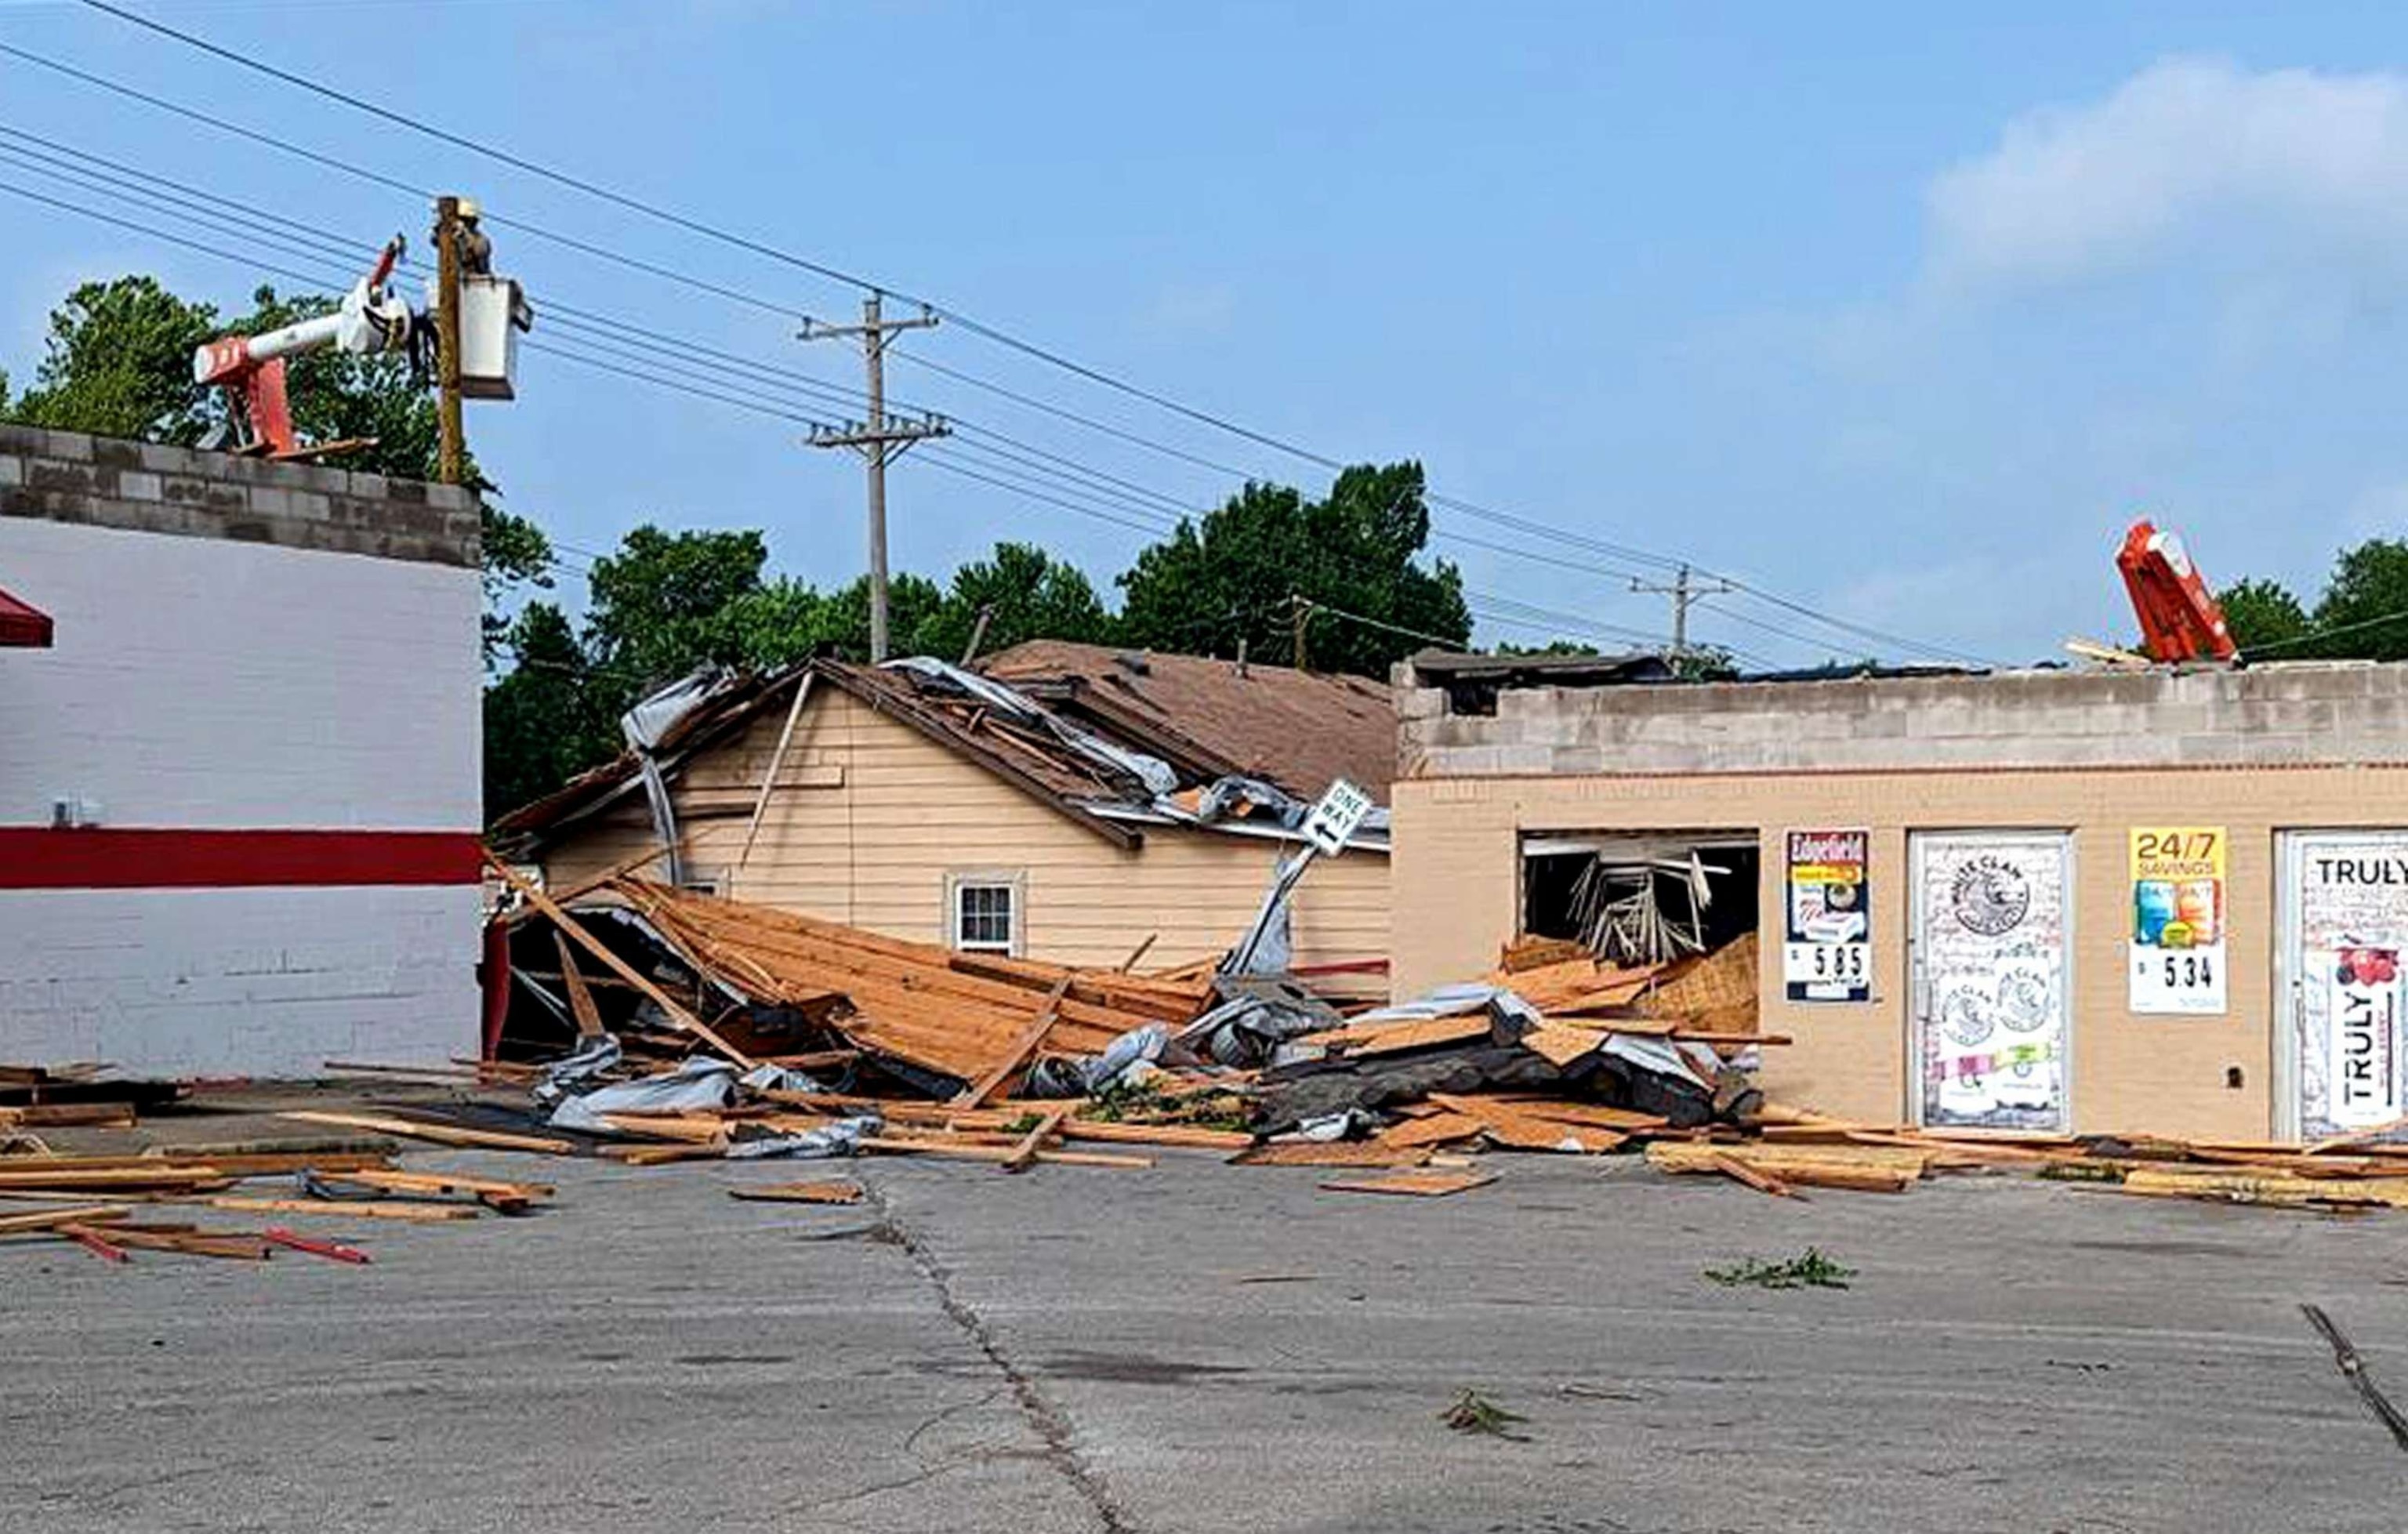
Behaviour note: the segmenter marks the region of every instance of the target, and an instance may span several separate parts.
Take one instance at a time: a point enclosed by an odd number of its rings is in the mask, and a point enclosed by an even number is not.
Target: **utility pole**
[[[437,200],[434,236],[437,260],[437,366],[439,428],[438,480],[453,486],[462,481],[465,453],[461,387],[462,370],[461,346],[462,323],[461,198],[447,194]]]
[[[939,417],[930,414],[917,421],[889,420],[884,410],[883,355],[893,333],[935,326],[939,318],[924,306],[917,317],[888,321],[882,318],[881,294],[873,290],[863,301],[863,318],[858,325],[824,325],[806,318],[799,336],[804,341],[858,336],[862,341],[866,369],[867,418],[837,428],[814,427],[808,440],[815,447],[854,449],[862,454],[867,466],[868,569],[870,591],[870,659],[874,665],[888,658],[889,645],[885,466],[918,440],[950,435],[950,426]]]
[[[1675,581],[1669,585],[1649,583],[1633,577],[1629,587],[1635,593],[1668,595],[1671,600],[1672,615],[1670,655],[1676,660],[1684,657],[1689,652],[1687,638],[1689,609],[1693,604],[1707,595],[1727,593],[1736,589],[1730,582],[1718,579],[1707,586],[1693,583],[1691,567],[1684,562],[1678,566]]]
[[[1292,665],[1300,672],[1309,669],[1307,644],[1307,630],[1313,605],[1298,594],[1292,593],[1290,596],[1293,654]]]

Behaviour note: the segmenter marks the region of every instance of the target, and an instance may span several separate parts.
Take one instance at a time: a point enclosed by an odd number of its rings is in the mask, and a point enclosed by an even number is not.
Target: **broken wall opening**
[[[1680,830],[1530,834],[1521,844],[1521,933],[1577,941],[1604,962],[1627,966],[1656,965],[1714,953],[1756,932],[1759,919],[1760,836],[1754,830]]]

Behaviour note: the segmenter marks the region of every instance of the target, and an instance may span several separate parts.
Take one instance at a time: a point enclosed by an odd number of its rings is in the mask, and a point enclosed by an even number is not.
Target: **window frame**
[[[1019,870],[955,870],[946,874],[944,922],[947,946],[956,952],[1018,958],[1024,955],[1026,924],[1025,874]],[[964,897],[970,891],[999,890],[1006,892],[1008,933],[1003,941],[988,939],[967,940],[964,935]]]

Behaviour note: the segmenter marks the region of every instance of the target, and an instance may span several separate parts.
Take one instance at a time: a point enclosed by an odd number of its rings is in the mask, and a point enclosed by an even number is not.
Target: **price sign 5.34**
[[[2136,1013],[2214,1014],[2226,1011],[2226,837],[2223,827],[2155,827],[2132,829],[2129,842],[2132,910],[2129,957],[2129,1008]]]

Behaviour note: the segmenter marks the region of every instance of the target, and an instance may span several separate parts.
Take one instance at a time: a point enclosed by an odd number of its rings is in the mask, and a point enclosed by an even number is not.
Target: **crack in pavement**
[[[883,1191],[864,1182],[866,1194],[893,1237],[935,1292],[943,1312],[981,1351],[1002,1376],[1021,1412],[1044,1444],[1043,1460],[1090,1506],[1105,1534],[1139,1534],[1138,1527],[1097,1473],[1075,1450],[1070,1421],[1062,1408],[1044,1394],[1035,1378],[1009,1356],[982,1317],[954,1292],[951,1272],[910,1227],[897,1218]]]

